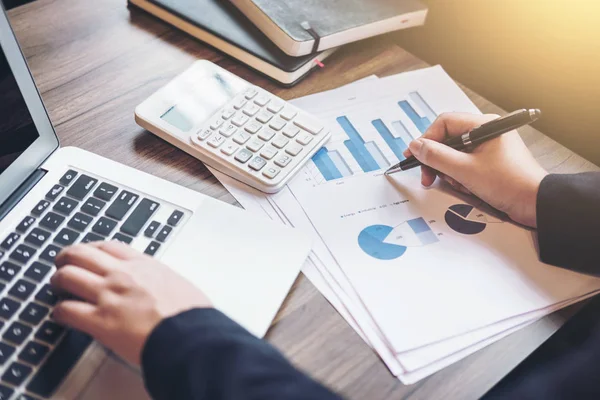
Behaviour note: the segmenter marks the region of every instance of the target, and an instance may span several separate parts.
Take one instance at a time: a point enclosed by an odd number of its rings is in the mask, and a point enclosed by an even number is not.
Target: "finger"
[[[92,336],[97,337],[102,330],[103,324],[95,306],[91,304],[74,300],[65,300],[56,305],[53,311],[52,316],[54,320],[63,325],[66,325],[86,333]]]
[[[467,113],[443,113],[434,121],[423,135],[422,137],[440,142],[445,140],[449,136],[459,136],[485,123],[498,118],[498,116],[493,114],[480,115]]]
[[[422,175],[421,180],[422,185],[426,187],[428,187],[432,185],[435,181],[437,177],[437,172],[431,168],[426,166],[421,166]]]
[[[117,267],[119,260],[113,256],[101,250],[90,245],[79,244],[67,248],[57,255],[55,262],[56,267],[59,268],[65,265],[74,265],[88,270],[99,275],[104,276],[110,271]]]
[[[414,141],[410,144],[411,151],[418,160],[423,164],[431,168],[460,181],[466,179],[472,168],[473,160],[472,155],[455,150],[441,143],[432,140],[420,138]]]
[[[103,287],[104,283],[103,278],[96,274],[85,269],[71,265],[67,265],[58,270],[51,278],[51,284],[56,288],[74,295],[77,297],[94,304],[97,303],[98,296]]]
[[[107,253],[113,256],[122,260],[128,260],[139,257],[142,255],[130,246],[120,242],[112,240],[114,241],[109,241],[93,242],[89,244],[89,245]]]

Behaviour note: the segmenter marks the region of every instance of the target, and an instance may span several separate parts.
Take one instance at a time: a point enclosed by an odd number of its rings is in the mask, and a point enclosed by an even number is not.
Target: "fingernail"
[[[412,141],[409,146],[409,148],[413,155],[418,157],[420,155],[421,149],[423,145],[422,141],[419,139]]]

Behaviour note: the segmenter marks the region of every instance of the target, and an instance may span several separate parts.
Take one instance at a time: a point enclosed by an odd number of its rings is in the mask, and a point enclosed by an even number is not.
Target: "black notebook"
[[[334,51],[329,51],[302,57],[293,57],[286,54],[274,44],[237,9],[226,1],[212,0],[129,0],[130,4],[137,6],[163,20],[244,63],[258,71],[285,85],[293,85],[304,77],[317,66],[318,62],[323,60]]]

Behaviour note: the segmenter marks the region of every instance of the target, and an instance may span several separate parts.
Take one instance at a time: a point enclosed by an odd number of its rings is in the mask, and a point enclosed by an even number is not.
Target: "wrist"
[[[522,191],[519,196],[518,207],[514,213],[508,214],[514,221],[526,226],[534,228],[537,228],[537,199],[540,186],[542,181],[548,174],[545,170],[541,169],[537,173],[532,175],[528,181],[524,185]]]

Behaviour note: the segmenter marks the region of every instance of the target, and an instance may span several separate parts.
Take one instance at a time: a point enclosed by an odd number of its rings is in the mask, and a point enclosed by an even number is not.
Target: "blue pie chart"
[[[467,219],[469,215],[474,209],[474,207],[466,204],[457,204],[449,207],[445,214],[445,220],[448,226],[458,233],[468,235],[472,235],[480,233],[486,228],[486,224],[481,222],[469,220]]]
[[[393,231],[393,227],[385,225],[372,225],[362,230],[358,236],[358,243],[361,249],[367,254],[374,258],[381,260],[392,260],[401,257],[407,249],[407,247],[393,244],[384,243],[384,241],[389,234]]]

